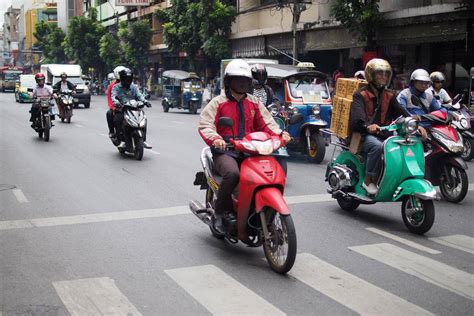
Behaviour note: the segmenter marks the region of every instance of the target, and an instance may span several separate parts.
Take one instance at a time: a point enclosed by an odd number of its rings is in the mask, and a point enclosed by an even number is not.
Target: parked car
[[[33,102],[33,100],[27,90],[29,89],[33,89],[36,85],[34,75],[29,74],[27,75],[20,75],[20,79],[16,81],[15,92],[15,101],[21,103],[29,102]]]

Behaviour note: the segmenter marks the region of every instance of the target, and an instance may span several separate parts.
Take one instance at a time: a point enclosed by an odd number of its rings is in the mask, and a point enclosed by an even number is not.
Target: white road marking
[[[474,191],[474,183],[470,183],[469,186],[468,191]]]
[[[124,220],[128,220],[169,216],[186,215],[192,215],[187,205],[180,206],[163,208],[140,210],[136,210],[116,212],[108,212],[79,215],[32,219],[5,221],[0,221],[0,231],[5,230],[28,228],[55,226],[81,224],[113,221]],[[314,202],[323,202],[330,201],[325,198],[326,194],[318,194],[314,195],[294,196],[285,197],[289,204],[294,204]]]
[[[106,134],[101,133],[100,135],[104,137],[108,137],[106,138],[110,137]]]
[[[181,124],[186,124],[184,122],[180,121],[171,121],[172,123]]]
[[[146,150],[156,155],[160,155],[160,153],[150,149],[148,149]]]
[[[358,313],[364,315],[431,315],[431,313],[417,306],[362,279],[324,261],[308,253],[298,254],[295,264],[289,274],[305,284]]]
[[[392,267],[400,270],[408,274],[419,278],[425,281],[436,285],[469,299],[474,300],[474,275],[434,260],[403,249],[394,245],[386,243],[350,247],[348,248],[370,258],[386,264]]]
[[[213,265],[199,266],[166,270],[165,271],[171,278],[201,304],[211,313],[217,315],[285,315],[283,312],[215,266]]]
[[[440,254],[441,252],[424,246],[414,242],[407,239],[402,238],[393,234],[374,228],[369,227],[371,228],[366,228],[366,230],[370,231],[376,234],[380,235],[411,247],[431,254]]]
[[[85,126],[78,124],[73,124],[77,127],[82,128]]]
[[[53,286],[69,312],[72,316],[81,315],[122,315],[126,316],[131,315],[142,315],[137,309],[117,287],[112,279],[104,277],[102,278],[82,279],[66,281],[53,282]]]
[[[189,214],[191,214],[187,207],[181,206],[176,207],[128,211],[116,212],[100,213],[80,215],[59,217],[41,218],[26,220],[0,221],[0,231],[5,230],[24,228],[45,227],[94,223],[124,220],[170,216]]]
[[[453,235],[449,236],[439,237],[429,238],[429,239],[440,244],[453,248],[467,252],[471,254],[474,254],[474,238],[468,236],[462,235]]]
[[[23,193],[21,189],[17,188],[13,188],[12,191],[16,198],[19,203],[28,203],[28,199],[26,197]]]

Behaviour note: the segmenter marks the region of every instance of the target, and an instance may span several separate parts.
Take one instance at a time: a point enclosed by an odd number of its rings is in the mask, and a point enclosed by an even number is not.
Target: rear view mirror
[[[222,127],[232,127],[234,123],[232,118],[226,117],[220,117],[218,121],[218,125]]]
[[[461,105],[458,103],[460,102],[453,104],[452,107],[453,109],[457,110],[461,109]]]

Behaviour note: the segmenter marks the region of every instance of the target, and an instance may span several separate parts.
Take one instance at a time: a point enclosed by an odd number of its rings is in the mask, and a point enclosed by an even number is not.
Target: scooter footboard
[[[281,214],[286,215],[290,214],[290,210],[285,200],[284,200],[282,192],[278,188],[274,187],[268,187],[260,190],[256,192],[255,197],[255,208],[257,213],[263,210],[264,207],[271,207],[276,211]]]
[[[414,195],[424,200],[429,200],[438,199],[437,193],[434,187],[427,181],[423,179],[409,179],[402,182],[397,188],[393,196],[393,201],[399,201],[403,196],[407,196]]]

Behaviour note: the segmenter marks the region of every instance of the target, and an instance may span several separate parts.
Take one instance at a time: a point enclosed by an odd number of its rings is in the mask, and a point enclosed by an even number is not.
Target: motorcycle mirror
[[[47,85],[51,86],[53,84],[50,82],[46,82],[46,86]]]
[[[461,105],[458,103],[460,102],[453,104],[452,107],[453,109],[457,110],[461,109]]]
[[[292,125],[303,121],[304,120],[304,116],[300,113],[298,113],[294,115],[289,119],[289,124]]]
[[[420,100],[417,96],[413,95],[411,97],[411,101],[414,105],[419,106],[421,105],[421,101]]]
[[[218,125],[224,127],[232,127],[234,123],[232,118],[226,117],[220,117],[218,121]]]
[[[33,89],[31,88],[27,88],[27,92],[33,92]]]

